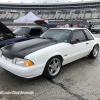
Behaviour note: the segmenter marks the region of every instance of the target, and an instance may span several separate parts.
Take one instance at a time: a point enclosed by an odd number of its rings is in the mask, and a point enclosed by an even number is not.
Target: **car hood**
[[[13,34],[14,35],[10,30],[10,29],[5,26],[1,21],[0,23],[0,30],[2,30],[4,34]]]
[[[10,59],[12,59],[16,57],[21,58],[23,58],[27,55],[31,53],[44,48],[52,45],[56,44],[57,42],[47,39],[43,39],[37,38],[38,39],[34,39],[26,41],[13,44],[6,46],[2,48],[1,47],[2,53],[5,57],[6,57]]]

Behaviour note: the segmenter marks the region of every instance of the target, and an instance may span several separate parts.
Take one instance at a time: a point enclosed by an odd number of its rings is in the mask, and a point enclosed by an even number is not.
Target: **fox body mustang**
[[[76,60],[81,58],[87,56],[91,58],[96,58],[99,52],[99,44],[100,40],[99,38],[95,38],[88,29],[84,28],[51,28],[40,36],[40,38],[30,40],[22,42],[9,45],[2,48],[1,47],[0,54],[0,66],[10,72],[18,76],[26,78],[32,78],[43,74],[44,76],[48,78],[52,78],[56,77],[59,73],[61,69],[62,66]]]

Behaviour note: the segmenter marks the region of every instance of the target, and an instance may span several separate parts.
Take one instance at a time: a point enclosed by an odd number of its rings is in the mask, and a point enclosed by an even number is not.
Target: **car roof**
[[[40,26],[20,26],[22,27],[33,28],[43,28]],[[20,27],[19,26],[19,28],[20,28]]]
[[[88,28],[49,28],[52,29],[61,29],[72,30],[83,30]]]

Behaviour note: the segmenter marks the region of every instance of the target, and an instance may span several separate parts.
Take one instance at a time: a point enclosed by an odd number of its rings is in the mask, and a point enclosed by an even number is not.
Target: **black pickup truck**
[[[1,21],[0,24],[0,48],[6,45],[8,45],[14,43],[23,41],[36,38],[40,36],[40,35],[46,31],[47,31],[48,28],[47,27],[37,26],[26,26],[18,28],[14,31],[12,33]]]

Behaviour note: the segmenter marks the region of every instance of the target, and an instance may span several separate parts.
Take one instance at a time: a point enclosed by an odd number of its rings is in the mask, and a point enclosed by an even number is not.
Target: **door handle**
[[[90,43],[86,43],[86,45],[88,44]]]

